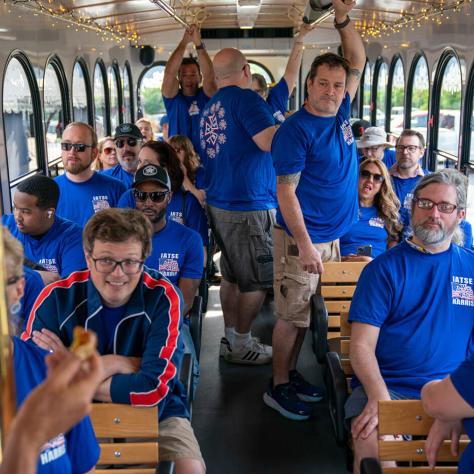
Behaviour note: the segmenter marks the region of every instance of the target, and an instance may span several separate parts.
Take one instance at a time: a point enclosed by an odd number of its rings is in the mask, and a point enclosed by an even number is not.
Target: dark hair
[[[88,253],[92,253],[95,241],[122,243],[133,237],[142,244],[142,258],[145,259],[151,252],[152,225],[142,212],[132,209],[125,209],[109,208],[95,213],[88,221],[83,232],[83,244],[85,249]]]
[[[198,68],[198,72],[201,73],[200,68],[200,66],[198,62],[195,58],[191,57],[186,57],[182,59],[181,66],[190,65],[194,65]]]
[[[175,151],[172,146],[165,142],[152,140],[143,144],[142,148],[149,148],[157,154],[160,166],[165,167],[170,177],[171,185],[171,190],[174,192],[180,190],[183,184],[184,176],[180,163]]]
[[[184,160],[183,164],[186,170],[186,174],[190,181],[195,185],[196,173],[200,165],[200,161],[199,156],[195,151],[193,145],[191,141],[187,136],[183,135],[175,135],[170,138],[168,143],[175,149],[178,148],[182,149],[185,153]]]
[[[258,85],[260,92],[266,95],[268,91],[268,86],[266,81],[263,75],[257,73],[253,73],[252,76],[252,80],[256,81]]]
[[[58,203],[60,192],[58,184],[52,179],[40,174],[36,174],[21,182],[17,187],[17,191],[25,193],[37,197],[37,206],[41,209],[56,208]]]
[[[399,142],[400,138],[406,136],[410,137],[413,136],[417,137],[419,141],[422,148],[425,148],[425,140],[423,135],[419,132],[415,130],[411,129],[404,129],[397,140],[397,144]]]
[[[316,57],[311,65],[311,66],[308,78],[312,81],[317,74],[319,66],[326,64],[330,69],[337,68],[344,68],[347,77],[350,71],[350,65],[346,59],[336,54],[332,53],[326,53]]]

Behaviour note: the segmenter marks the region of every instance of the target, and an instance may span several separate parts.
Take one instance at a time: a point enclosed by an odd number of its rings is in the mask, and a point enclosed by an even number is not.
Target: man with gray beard
[[[414,190],[411,211],[412,236],[368,264],[361,275],[350,309],[349,320],[352,324],[352,334],[350,346],[350,358],[355,375],[352,381],[353,390],[345,406],[346,420],[351,428],[354,450],[354,473],[358,474],[361,458],[378,456],[378,401],[394,399],[419,399],[422,386],[431,380],[444,378],[459,366],[473,348],[471,338],[474,325],[474,252],[453,244],[453,237],[465,215],[467,178],[455,170],[444,170],[423,177]]]
[[[65,173],[55,179],[60,189],[60,196],[56,213],[61,217],[72,221],[83,227],[94,213],[107,208],[116,207],[121,196],[126,190],[126,186],[118,180],[92,170],[91,165],[98,155],[97,136],[94,130],[89,124],[80,122],[73,122],[66,127],[63,133],[61,145],[61,156]]]

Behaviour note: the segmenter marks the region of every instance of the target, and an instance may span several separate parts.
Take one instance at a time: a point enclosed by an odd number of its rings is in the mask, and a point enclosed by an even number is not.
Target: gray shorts
[[[346,426],[350,429],[351,420],[361,414],[367,404],[368,398],[362,384],[354,389],[346,401],[344,409],[345,409],[345,418]],[[405,400],[414,399],[412,398],[399,393],[389,390],[389,394],[392,400]]]
[[[210,225],[217,243],[221,250],[221,258],[220,263],[222,276],[228,282],[237,284],[241,292],[247,292],[270,289],[273,284],[273,254],[272,231],[275,220],[275,210],[247,211],[229,211],[209,206],[207,208]]]

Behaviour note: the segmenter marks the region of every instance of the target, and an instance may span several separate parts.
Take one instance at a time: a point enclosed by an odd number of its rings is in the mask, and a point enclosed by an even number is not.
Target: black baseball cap
[[[143,167],[137,169],[134,178],[133,187],[135,188],[140,184],[146,182],[156,182],[167,189],[169,192],[171,189],[171,184],[169,176],[167,172],[164,168],[152,164],[148,164]]]
[[[133,137],[137,139],[143,139],[143,136],[140,130],[135,124],[131,123],[124,123],[115,128],[114,140],[120,137]]]

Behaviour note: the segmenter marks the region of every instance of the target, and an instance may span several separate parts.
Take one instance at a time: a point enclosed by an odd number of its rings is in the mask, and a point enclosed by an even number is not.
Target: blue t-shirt
[[[471,353],[470,357],[461,364],[451,375],[451,380],[455,388],[464,400],[474,409],[474,353]],[[474,473],[474,418],[463,419],[465,432],[467,433],[471,441],[465,450],[459,463],[458,474],[470,474]]]
[[[60,190],[60,196],[56,212],[60,216],[76,223],[83,228],[90,217],[100,210],[116,207],[121,195],[126,191],[125,185],[120,181],[109,176],[95,172],[91,178],[85,182],[80,183],[76,183],[72,181],[67,177],[66,173],[55,178]]]
[[[125,185],[126,189],[131,188],[134,180],[134,175],[123,169],[121,165],[117,164],[112,168],[100,172],[105,175],[110,176],[120,181]]]
[[[396,162],[396,154],[395,150],[389,149],[387,147],[384,151],[384,155],[382,159],[383,162],[389,170]]]
[[[184,96],[181,89],[176,96],[172,98],[167,98],[163,96],[163,100],[166,110],[169,122],[169,136],[180,135],[186,135],[192,142],[194,148],[199,154],[200,148],[199,130],[201,113],[209,99],[201,88],[198,92],[195,96]]]
[[[169,279],[173,284],[178,285],[179,278],[201,279],[203,274],[204,262],[203,244],[199,234],[191,229],[186,227],[171,220],[167,220],[166,226],[159,232],[153,234],[152,241],[152,253],[145,261],[145,265],[151,268],[158,270],[161,274]]]
[[[38,461],[37,474],[82,474],[91,470],[98,461],[100,452],[90,420],[87,416],[67,433],[59,435],[52,439],[42,447]],[[31,391],[46,378],[47,370],[44,360],[47,352],[34,345],[31,341],[24,342],[14,336],[13,340],[14,352],[14,366],[17,407],[20,407]],[[51,406],[54,410],[54,400],[51,400]]]
[[[25,325],[32,308],[37,297],[44,287],[43,280],[38,272],[25,265],[23,267],[24,271],[25,281],[24,293],[21,302],[22,309],[21,311],[20,318]]]
[[[459,225],[463,233],[464,239],[463,245],[465,248],[472,249],[473,245],[473,236],[471,223],[464,219],[460,222],[460,224]]]
[[[388,234],[385,228],[384,220],[378,214],[376,207],[359,207],[359,220],[349,230],[349,231],[340,238],[340,245],[341,255],[344,256],[351,254],[357,254],[358,247],[368,245],[372,245],[372,257],[374,258],[387,250],[387,244]]]
[[[209,242],[208,231],[207,218],[203,209],[199,202],[190,192],[179,190],[173,193],[171,200],[167,208],[167,218],[183,225],[198,232],[202,239],[203,245],[207,246]],[[136,205],[132,188],[123,194],[120,199],[117,207],[122,208],[128,208],[135,209]]]
[[[380,328],[375,354],[384,380],[389,389],[409,397],[419,398],[421,389],[424,384],[434,379],[443,379],[457,368],[471,350],[474,321],[474,252],[452,244],[448,250],[437,254],[424,253],[412,247],[405,241],[371,261],[362,271],[350,308],[349,321],[364,323]],[[358,379],[353,377],[354,385],[359,384]]]
[[[275,120],[276,125],[283,123],[285,120],[285,112],[287,112],[288,106],[289,92],[287,83],[285,79],[281,78],[279,82],[270,90],[268,96],[266,100],[267,104],[270,106],[271,112]]]
[[[301,172],[300,181],[295,191],[304,217],[306,228],[313,243],[330,242],[345,234],[358,219],[358,195],[357,188],[358,172],[357,168],[358,164],[355,142],[349,121],[350,111],[350,97],[347,93],[335,117],[323,117],[314,115],[306,111],[304,107],[286,120],[279,128],[272,143],[272,154],[277,177]],[[289,232],[279,208],[277,214],[277,222]]]
[[[253,140],[253,136],[274,125],[275,121],[267,104],[255,91],[234,86],[228,86],[220,89],[206,105],[201,118],[200,125],[201,153],[207,157],[205,165],[206,200],[212,206],[231,211],[247,211],[272,209],[276,207],[275,192],[276,181],[270,155],[259,148]]]
[[[20,232],[12,215],[4,215],[1,222],[10,230],[11,234],[21,242],[23,246],[25,257],[36,263],[44,268],[48,271],[57,272],[63,278],[75,271],[82,270],[87,267],[84,254],[82,242],[82,230],[77,224],[56,215],[52,226],[47,233],[43,235],[39,238],[35,238],[31,236]]]

